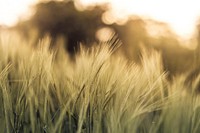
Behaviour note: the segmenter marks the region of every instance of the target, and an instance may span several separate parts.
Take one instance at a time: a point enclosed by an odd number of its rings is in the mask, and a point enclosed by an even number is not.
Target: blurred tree
[[[127,23],[123,25],[113,24],[112,27],[117,34],[120,39],[121,40],[123,44],[122,48],[123,52],[126,56],[128,58],[134,60],[138,62],[140,59],[140,55],[141,55],[140,51],[141,45],[148,47],[147,42],[146,42],[148,37],[147,30],[146,32],[145,25],[145,21],[140,18],[136,18],[132,19],[129,19]]]
[[[114,28],[123,44],[122,48],[125,55],[130,59],[132,59],[138,62],[141,58],[141,47],[145,47],[149,50],[151,49],[155,49],[161,52],[162,54],[164,68],[170,75],[171,76],[186,72],[191,70],[192,69],[191,64],[193,64],[194,60],[194,50],[189,49],[182,46],[178,40],[177,35],[171,31],[167,24],[159,22],[149,19],[146,20],[136,16],[129,19],[127,23],[123,25],[119,25],[115,24],[111,26]],[[151,32],[157,33],[155,32],[159,32],[158,33],[154,35],[150,35],[154,33]]]
[[[184,72],[191,68],[191,64],[193,63],[194,59],[194,51],[182,47],[176,37],[165,24],[156,22],[152,20],[150,25],[146,24],[150,21],[149,20],[145,20],[139,17],[132,17],[123,25],[119,25],[115,23],[110,25],[106,24],[102,21],[102,16],[108,9],[106,5],[100,5],[87,8],[81,11],[77,9],[73,0],[69,1],[53,1],[40,3],[35,6],[35,13],[29,21],[20,22],[16,27],[28,38],[32,38],[34,35],[37,41],[39,38],[43,38],[47,33],[52,39],[52,46],[54,45],[56,40],[62,35],[66,40],[66,44],[65,45],[68,52],[72,55],[78,50],[78,46],[80,42],[88,46],[99,40],[96,37],[96,32],[100,29],[106,26],[111,28],[122,42],[121,50],[128,58],[138,62],[140,59],[141,54],[140,51],[141,46],[145,47],[148,49],[153,48],[158,50],[162,52],[164,66],[165,70],[169,71],[174,74]],[[159,30],[158,35],[154,36],[150,36],[154,31]],[[153,22],[157,27],[151,28]],[[31,32],[36,30],[38,34],[34,34]],[[163,33],[160,32],[161,29],[165,29]],[[148,30],[149,26],[152,30]]]
[[[40,3],[35,6],[35,13],[32,18],[28,21],[28,25],[26,27],[31,25],[34,28],[39,32],[38,37],[41,38],[45,36],[47,33],[52,39],[52,44],[54,43],[59,36],[63,36],[65,38],[67,43],[66,46],[67,51],[71,54],[73,54],[78,47],[78,44],[81,42],[89,45],[92,42],[97,41],[96,36],[95,38],[96,32],[97,30],[105,26],[101,19],[102,14],[106,11],[106,6],[104,5],[92,7],[89,9],[81,11],[77,10],[73,1],[56,1],[52,1],[44,3]]]

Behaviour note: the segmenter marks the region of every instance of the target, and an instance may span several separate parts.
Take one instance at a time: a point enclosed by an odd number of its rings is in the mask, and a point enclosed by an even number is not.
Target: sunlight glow
[[[198,17],[200,17],[200,9],[199,4],[200,6],[200,1],[198,0],[123,0],[103,0],[104,2],[108,2],[112,3],[113,13],[113,14],[119,18],[126,18],[127,15],[134,14],[149,18],[152,18],[156,20],[161,21],[168,23],[173,30],[179,35],[184,37],[188,37],[192,35],[195,30],[195,27],[197,23]],[[81,0],[86,3],[88,3],[87,4],[96,0]]]
[[[161,21],[168,23],[173,30],[181,36],[185,37],[190,36],[191,36],[194,31],[195,31],[195,27],[197,23],[198,18],[200,15],[200,7],[199,9],[200,1],[198,0],[122,0],[77,0],[79,1],[86,5],[93,3],[111,3],[113,18],[112,16],[113,20],[114,20],[118,18],[127,18],[127,15],[133,14],[138,15],[149,18],[152,18],[156,20]],[[0,25],[11,25],[15,24],[18,19],[22,18],[27,15],[27,12],[30,5],[39,1],[40,0],[0,0]],[[107,16],[104,16],[104,20],[108,21]],[[112,14],[108,14],[106,15],[110,15]]]
[[[31,5],[37,1],[35,0],[0,0],[0,25],[6,25],[10,26],[16,23],[18,19],[20,19],[21,16],[23,18],[28,15],[27,11],[28,11],[30,5]]]

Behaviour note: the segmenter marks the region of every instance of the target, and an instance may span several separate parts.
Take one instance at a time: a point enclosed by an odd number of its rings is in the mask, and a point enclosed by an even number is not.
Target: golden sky
[[[102,3],[100,2],[108,2],[112,3],[113,13],[115,15],[122,18],[129,14],[135,14],[140,15],[146,17],[150,17],[156,20],[157,20],[169,23],[169,24],[173,30],[181,36],[185,37],[189,36],[194,32],[195,26],[197,23],[198,18],[200,15],[200,0],[80,0],[83,4],[88,4],[96,2]],[[21,18],[27,15],[29,7],[34,3],[38,1],[39,0],[0,0],[0,24],[8,25],[12,25],[16,23],[20,16]]]

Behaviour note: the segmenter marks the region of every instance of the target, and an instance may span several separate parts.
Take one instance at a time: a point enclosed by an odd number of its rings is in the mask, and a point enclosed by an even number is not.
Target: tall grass
[[[162,60],[159,52],[148,52],[144,50],[141,58],[142,62],[140,65],[134,63],[127,60],[121,56],[113,54],[116,48],[117,44],[100,44],[89,49],[84,48],[76,55],[74,63],[68,59],[62,48],[58,50],[59,53],[49,51],[49,47],[50,39],[47,38],[39,42],[39,47],[34,50],[28,46],[26,42],[15,36],[8,37],[3,35],[0,41],[0,132],[13,133],[27,132],[40,133],[40,132],[51,133],[63,132],[70,133],[165,133],[200,133],[200,100],[198,96],[187,92],[188,88],[184,85],[185,76],[175,78],[173,82],[168,82],[166,77],[167,73],[162,70]],[[192,87],[199,81],[196,80]]]

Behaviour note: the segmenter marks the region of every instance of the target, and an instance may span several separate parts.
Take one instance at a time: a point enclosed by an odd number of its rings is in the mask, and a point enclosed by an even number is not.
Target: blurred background
[[[4,0],[0,0],[0,33],[6,31],[13,31],[19,33],[23,38],[29,42],[28,44],[34,47],[38,41],[46,36],[51,36],[51,48],[56,50],[59,46],[58,40],[62,39],[64,43],[64,48],[72,59],[74,55],[79,49],[80,43],[88,47],[96,45],[100,42],[108,42],[112,40],[114,35],[120,40],[122,44],[118,51],[128,59],[140,63],[141,55],[141,47],[144,47],[149,50],[152,49],[160,51],[163,59],[164,69],[170,72],[170,74],[174,75],[190,71],[199,72],[200,56],[200,9],[199,7],[200,3],[196,0],[165,0],[161,1],[157,0],[122,0],[52,0]]]

